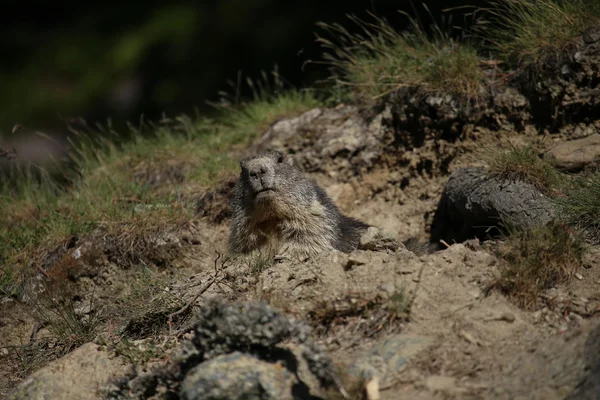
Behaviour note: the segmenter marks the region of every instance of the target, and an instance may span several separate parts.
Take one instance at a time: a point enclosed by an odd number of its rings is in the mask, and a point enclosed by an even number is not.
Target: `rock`
[[[559,168],[570,171],[575,171],[580,170],[590,164],[597,164],[600,160],[600,134],[594,134],[583,138],[569,141],[560,144],[549,150],[546,154],[554,158],[555,165]]]
[[[435,213],[431,228],[431,241],[436,243],[443,239],[446,243],[461,242],[476,237],[483,240],[498,233],[502,223],[511,223],[514,227],[529,228],[545,225],[552,221],[556,214],[556,209],[549,199],[530,183],[518,180],[506,180],[488,174],[485,169],[478,167],[466,167],[458,170],[451,175],[445,187]]]
[[[254,153],[277,149],[293,154],[294,162],[301,168],[307,171],[322,171],[328,174],[344,173],[340,178],[347,178],[352,170],[352,166],[373,166],[383,149],[382,136],[384,132],[382,125],[384,114],[380,114],[369,120],[360,115],[360,110],[354,106],[343,106],[335,109],[317,108],[306,112],[298,117],[281,120],[273,124],[257,141],[252,148]]]
[[[409,360],[421,351],[433,344],[433,339],[426,336],[417,336],[413,335],[399,334],[391,337],[373,346],[362,353],[349,369],[349,373],[357,377],[363,376],[367,380],[377,377],[381,386],[386,386],[392,384],[395,376],[406,367]]]
[[[390,234],[379,229],[375,227],[369,227],[365,233],[361,236],[358,248],[360,250],[383,251],[387,250],[396,251],[400,247],[401,243],[394,237]]]
[[[128,367],[118,359],[109,357],[109,353],[100,349],[94,343],[86,343],[66,356],[35,372],[17,386],[7,398],[12,400],[39,399],[56,399],[69,400],[100,399],[101,395],[97,392],[112,378],[125,373]]]
[[[269,363],[238,352],[220,356],[194,367],[186,376],[181,387],[180,398],[186,400],[218,400],[223,399],[238,400],[290,400],[294,399],[292,392],[293,385],[299,383],[292,373],[276,364]]]
[[[328,388],[340,388],[333,364],[327,355],[311,342],[308,336],[311,328],[304,323],[287,316],[262,303],[231,304],[214,299],[208,301],[198,312],[192,338],[183,342],[171,358],[171,362],[163,367],[145,374],[126,378],[114,385],[109,394],[109,399],[146,399],[148,393],[162,392],[166,398],[213,399],[286,399],[309,398]]]

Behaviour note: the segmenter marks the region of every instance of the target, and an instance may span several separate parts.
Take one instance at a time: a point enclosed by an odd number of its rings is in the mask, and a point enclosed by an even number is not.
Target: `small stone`
[[[515,315],[509,312],[504,312],[497,318],[500,320],[505,321],[510,323],[514,322],[516,318]]]
[[[358,266],[365,265],[365,262],[358,258],[352,257],[350,257],[344,266],[344,271],[350,271],[354,266]]]
[[[583,278],[582,274],[578,273],[576,273],[575,276],[578,280],[582,280]]]
[[[442,376],[438,376],[434,375],[427,378],[425,382],[425,386],[428,390],[433,391],[449,391],[455,389],[456,385],[456,380],[452,377]]]
[[[81,252],[80,248],[78,248],[72,253],[72,257],[75,259],[79,259],[81,256]]]
[[[394,237],[390,234],[379,229],[375,227],[369,227],[365,233],[361,236],[358,248],[361,250],[382,251],[389,250],[396,251],[400,247],[401,243]]]
[[[458,332],[458,336],[462,338],[466,341],[471,344],[479,345],[480,346],[481,344],[482,343],[469,333],[463,330],[461,330]]]

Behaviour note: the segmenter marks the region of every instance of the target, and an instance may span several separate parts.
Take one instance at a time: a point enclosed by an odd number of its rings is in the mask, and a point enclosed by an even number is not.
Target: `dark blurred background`
[[[20,136],[37,129],[55,136],[65,131],[65,118],[82,117],[91,122],[106,122],[109,117],[117,124],[126,120],[137,121],[142,113],[148,119],[157,119],[164,112],[170,115],[207,110],[206,100],[216,100],[218,90],[230,90],[228,80],[235,80],[240,71],[244,77],[258,78],[261,71],[272,71],[276,64],[282,76],[293,86],[308,86],[327,75],[326,66],[316,64],[302,65],[307,59],[318,60],[322,51],[315,41],[316,22],[341,23],[353,29],[346,16],[352,14],[365,17],[368,11],[383,16],[400,29],[408,22],[397,10],[412,12],[415,7],[424,18],[427,14],[420,1],[396,0],[299,1],[281,0],[225,0],[181,1],[154,5],[150,3],[132,3],[106,0],[98,3],[57,1],[35,5],[14,1],[4,1],[0,27],[0,94],[0,145],[13,142]],[[443,9],[466,5],[481,5],[482,1],[431,1],[425,2],[432,15],[441,15]],[[16,123],[27,128],[14,135],[10,132]],[[462,24],[461,18],[454,18],[455,24]]]

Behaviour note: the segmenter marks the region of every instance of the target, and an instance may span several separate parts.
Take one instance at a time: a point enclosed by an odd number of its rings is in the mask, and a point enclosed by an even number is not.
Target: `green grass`
[[[353,101],[373,101],[404,87],[418,87],[429,92],[440,92],[457,94],[471,100],[478,97],[483,78],[476,49],[465,41],[456,41],[438,27],[434,27],[432,35],[427,35],[417,22],[411,19],[409,29],[400,33],[383,20],[373,16],[374,22],[367,22],[351,15],[350,20],[358,26],[363,33],[352,33],[339,24],[319,23],[320,28],[331,35],[331,40],[320,35],[317,40],[325,50],[323,57],[324,62],[331,67],[333,80],[342,93]]]
[[[530,146],[517,146],[509,143],[501,147],[490,146],[482,152],[482,158],[487,163],[490,174],[508,180],[518,180],[527,182],[535,186],[544,193],[549,194],[555,189],[559,187],[562,181],[560,173],[547,161],[539,157],[534,148]]]
[[[593,0],[505,0],[501,2],[493,2],[490,11],[492,19],[482,26],[483,35],[492,43],[493,50],[505,59],[517,64],[531,64],[538,65],[558,56],[567,48],[575,43],[578,36],[586,29],[600,23],[600,2]]]
[[[112,140],[120,134],[112,130],[110,125],[75,133],[67,165],[57,161],[55,169],[62,175],[68,176],[67,184],[60,184],[47,170],[31,165],[14,167],[7,178],[0,183],[0,244],[0,294],[13,295],[18,284],[28,273],[36,273],[35,265],[40,265],[48,254],[70,235],[85,236],[99,229],[120,247],[125,255],[133,255],[134,262],[138,252],[148,250],[152,247],[148,237],[157,232],[183,224],[193,217],[194,195],[213,187],[226,175],[237,172],[238,161],[230,157],[228,151],[238,146],[246,145],[277,119],[302,113],[320,104],[310,91],[294,90],[284,91],[282,82],[276,77],[274,88],[248,80],[255,89],[254,99],[247,102],[236,101],[218,104],[218,115],[213,119],[182,116],[157,123],[141,123],[139,127],[131,126],[127,135],[130,139],[118,145]]]

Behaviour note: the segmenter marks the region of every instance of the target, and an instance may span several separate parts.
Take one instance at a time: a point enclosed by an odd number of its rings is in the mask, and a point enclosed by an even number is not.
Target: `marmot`
[[[230,254],[246,254],[256,250],[266,251],[271,256],[288,254],[310,256],[326,250],[337,250],[348,254],[357,248],[362,234],[371,226],[359,220],[343,215],[333,201],[315,181],[308,178],[294,165],[291,158],[278,151],[272,151],[246,158],[240,162],[240,176],[232,191],[229,204],[232,215],[232,223],[230,228],[229,249]]]

